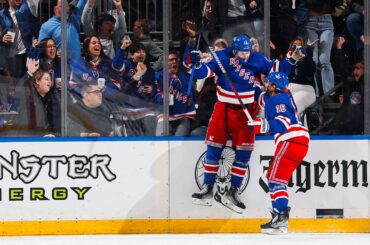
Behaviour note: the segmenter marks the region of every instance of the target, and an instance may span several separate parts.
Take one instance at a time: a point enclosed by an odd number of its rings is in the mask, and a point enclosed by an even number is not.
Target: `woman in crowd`
[[[52,88],[60,88],[61,86],[61,80],[57,78],[61,78],[61,70],[60,53],[58,54],[55,41],[51,38],[47,38],[38,43],[36,47],[39,53],[39,68],[42,70],[49,71],[49,73],[51,77],[52,84]]]
[[[51,86],[52,84],[50,75],[48,71],[39,69],[38,61],[33,59],[27,59],[27,74],[22,79],[16,89],[15,95],[16,95],[18,104],[17,108],[18,114],[12,128],[12,136],[45,136],[53,134],[53,135],[57,134],[57,126],[52,119],[55,112],[55,108],[60,108],[59,100],[55,100],[54,96],[50,92]]]
[[[76,87],[77,84],[81,84],[92,83],[98,84],[98,80],[100,86],[105,86],[106,88],[105,92],[103,96],[108,98],[111,93],[119,90],[120,86],[120,80],[118,72],[112,69],[112,63],[111,59],[104,54],[100,40],[98,36],[94,35],[85,38],[83,43],[82,52],[82,57],[78,60],[72,65],[72,72],[69,86],[76,92],[80,94],[78,87]]]

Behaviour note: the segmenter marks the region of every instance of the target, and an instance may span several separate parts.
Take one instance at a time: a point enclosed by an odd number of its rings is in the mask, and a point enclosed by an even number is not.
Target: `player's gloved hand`
[[[195,67],[196,68],[200,66],[201,54],[202,53],[198,50],[193,50],[192,52],[191,50],[190,57],[191,65],[192,63]]]
[[[262,118],[257,118],[253,121],[249,121],[248,124],[248,125],[252,132],[254,132],[256,134],[260,134],[267,133],[269,130],[269,124],[267,120],[268,119]]]
[[[289,63],[293,65],[295,65],[300,61],[306,56],[306,49],[301,46],[298,46],[292,45],[288,52],[286,56]]]

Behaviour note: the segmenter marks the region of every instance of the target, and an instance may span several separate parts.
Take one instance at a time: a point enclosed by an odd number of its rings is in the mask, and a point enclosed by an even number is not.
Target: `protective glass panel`
[[[37,0],[19,1],[11,0],[0,2],[0,29],[1,33],[0,48],[0,93],[1,97],[0,108],[0,134],[3,136],[42,136],[50,134],[53,130],[51,126],[48,122],[47,111],[51,108],[50,99],[48,94],[51,88],[51,75],[47,70],[48,68],[46,63],[39,60],[40,53],[37,49],[38,41],[37,42],[40,25],[40,2]],[[54,54],[56,50],[54,44],[48,43],[44,48],[53,46]],[[38,71],[42,67],[46,72]]]
[[[201,1],[173,1],[171,7],[172,19],[171,23],[172,37],[171,48],[176,51],[181,60],[180,71],[179,76],[169,76],[169,89],[170,103],[174,97],[174,104],[170,106],[170,117],[174,118],[170,123],[169,128],[172,135],[176,135],[183,124],[175,118],[184,118],[190,122],[190,127],[181,135],[202,136],[206,134],[210,119],[214,109],[215,103],[219,100],[228,103],[221,94],[235,96],[233,92],[217,64],[211,61],[212,57],[209,47],[213,47],[217,51],[221,52],[219,55],[225,55],[231,58],[230,50],[226,51],[227,48],[231,46],[233,38],[238,35],[244,34],[252,40],[253,49],[258,50],[263,52],[264,28],[264,14],[263,1],[250,1],[236,0],[230,1],[205,0]],[[191,51],[200,50],[200,62],[209,68],[209,73],[200,74],[194,71],[191,56]],[[188,96],[188,100],[194,103],[189,103],[185,110],[181,111],[177,108],[186,108],[177,106],[179,103],[185,104],[181,100],[185,95]],[[175,65],[174,61],[171,62],[172,55],[170,51],[169,58],[169,71]],[[236,101],[229,103],[241,108],[236,98]],[[253,79],[253,77],[246,77],[247,80]],[[182,86],[178,88],[179,80]],[[221,78],[217,82],[216,77]],[[182,116],[186,112],[186,117]],[[225,50],[224,54],[220,51]],[[195,109],[195,116],[193,113]]]

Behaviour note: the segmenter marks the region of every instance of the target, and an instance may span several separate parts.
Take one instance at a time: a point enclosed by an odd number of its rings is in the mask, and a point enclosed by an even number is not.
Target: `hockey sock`
[[[231,186],[233,186],[239,189],[241,185],[248,167],[248,163],[250,159],[251,153],[251,151],[240,150],[236,150],[235,158],[235,162],[233,164],[231,171]]]
[[[288,204],[289,199],[287,190],[287,186],[282,184],[273,183],[269,183],[270,199],[271,197],[272,204],[272,208],[280,213],[282,213],[286,212]]]
[[[221,157],[221,154],[223,149],[221,148],[216,147],[208,145],[207,147],[207,151],[205,159],[204,168],[204,184],[211,185],[213,185],[218,171],[219,165],[219,161]]]

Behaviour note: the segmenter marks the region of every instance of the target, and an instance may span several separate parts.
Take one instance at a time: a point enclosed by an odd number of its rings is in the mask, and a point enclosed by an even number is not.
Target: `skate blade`
[[[212,199],[204,199],[192,198],[192,203],[196,205],[208,206],[212,206]]]
[[[230,201],[229,200],[222,197],[220,199],[216,199],[215,197],[215,200],[231,210],[239,214],[242,214],[243,213],[243,209],[240,208],[236,206]]]
[[[288,231],[287,227],[280,227],[278,228],[271,228],[261,229],[261,233],[272,235],[284,235],[288,233]]]

